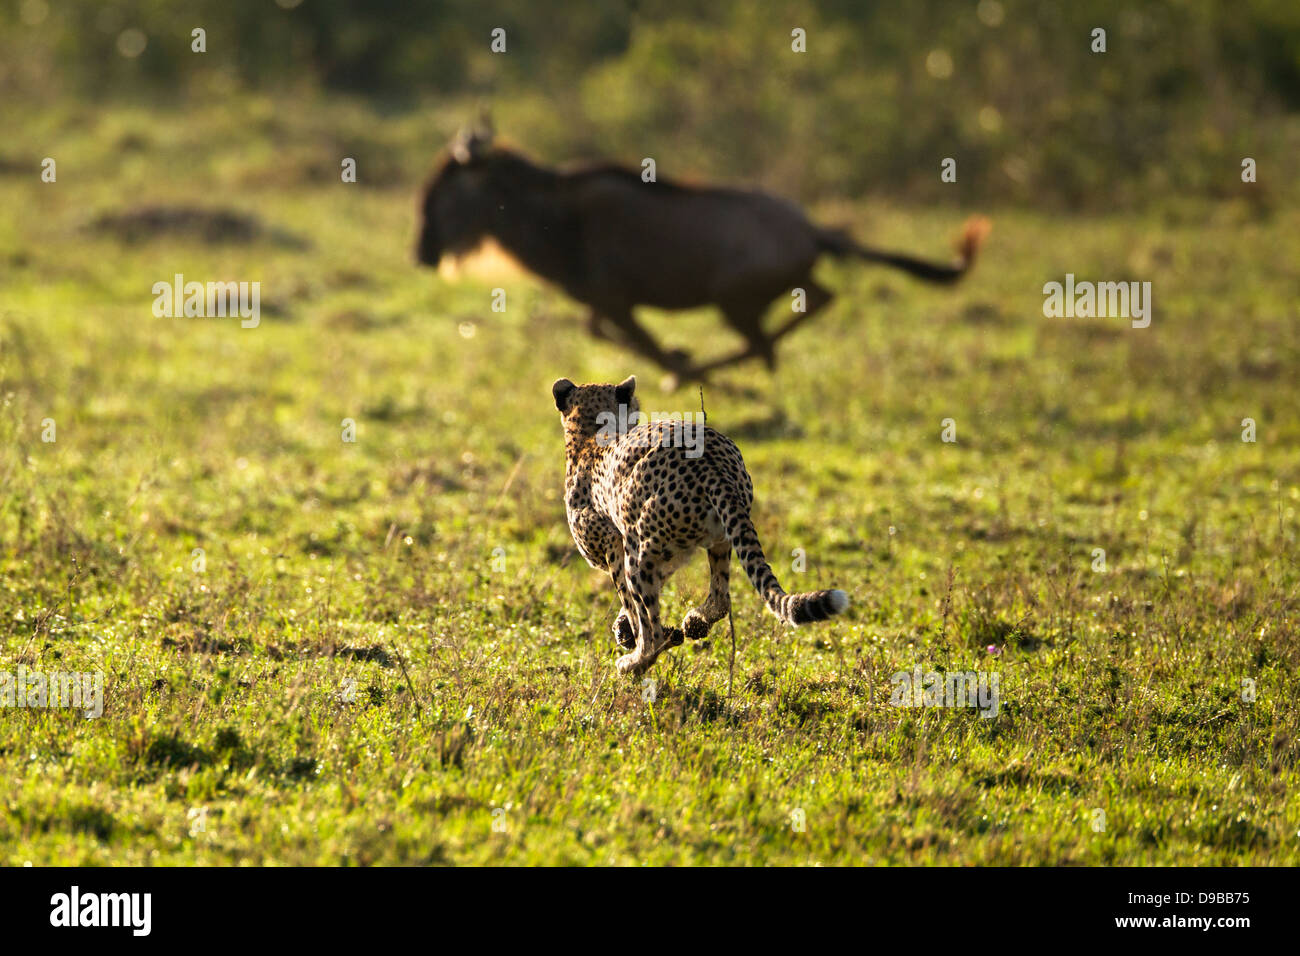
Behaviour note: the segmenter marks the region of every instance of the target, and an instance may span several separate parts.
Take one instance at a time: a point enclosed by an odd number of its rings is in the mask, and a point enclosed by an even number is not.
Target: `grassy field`
[[[855,604],[831,625],[785,630],[738,575],[733,581],[735,656],[724,623],[707,644],[672,649],[651,672],[655,693],[614,673],[613,590],[575,554],[562,511],[563,448],[551,381],[615,381],[637,372],[645,410],[696,410],[698,391],[662,392],[655,370],[586,337],[579,306],[519,273],[469,274],[453,284],[412,265],[416,187],[444,133],[425,115],[376,116],[341,104],[323,112],[257,98],[206,111],[35,111],[15,123],[0,174],[0,670],[103,671],[104,715],[90,720],[72,710],[0,707],[0,862],[7,864],[1300,864],[1297,505],[1300,500],[1300,210],[1230,203],[1085,219],[995,209],[988,253],[964,286],[938,291],[885,271],[827,264],[824,281],[841,294],[821,319],[787,343],[778,375],[747,367],[705,387],[709,422],[738,442],[756,483],[755,524],[786,588],[843,587]],[[1153,282],[1153,323],[1043,317],[1043,285],[1065,276]],[[819,210],[873,242],[940,256],[969,210],[870,206]],[[253,330],[230,318],[155,318],[151,286],[179,272],[188,279],[261,281],[262,320]],[[890,705],[891,675],[914,669],[997,673],[1000,711]],[[264,230],[124,228],[119,217],[162,202],[256,215]],[[709,355],[733,344],[712,313],[650,317],[671,342]],[[703,554],[669,584],[666,609],[674,621],[707,591]],[[359,184],[339,182],[340,157],[358,158]],[[488,309],[493,286],[508,290],[504,314]],[[45,155],[57,159],[57,183],[39,181]]]

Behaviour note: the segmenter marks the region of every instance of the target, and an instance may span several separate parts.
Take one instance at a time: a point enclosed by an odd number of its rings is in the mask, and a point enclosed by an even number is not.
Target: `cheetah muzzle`
[[[553,384],[553,397],[562,417],[566,446],[565,506],[569,527],[578,549],[591,566],[609,573],[619,597],[620,610],[612,627],[616,643],[627,652],[616,661],[621,673],[635,675],[646,671],[666,648],[701,639],[730,611],[730,558],[734,549],[748,577],[772,613],[790,626],[824,620],[848,608],[848,596],[842,589],[786,594],[767,562],[750,517],[753,485],[736,444],[709,427],[675,420],[640,423],[634,376],[617,385],[577,385],[565,378]],[[710,591],[704,603],[686,613],[680,628],[661,625],[659,600],[663,584],[698,548],[706,550],[710,564]],[[621,433],[614,425],[622,421],[632,425]]]

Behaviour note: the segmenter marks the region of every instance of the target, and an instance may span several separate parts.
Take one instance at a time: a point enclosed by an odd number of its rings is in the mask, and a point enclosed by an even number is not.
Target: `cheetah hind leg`
[[[707,636],[712,626],[726,616],[730,609],[729,584],[731,545],[729,541],[723,541],[708,549],[710,568],[710,592],[704,604],[688,612],[683,619],[681,630],[685,637],[697,642]]]

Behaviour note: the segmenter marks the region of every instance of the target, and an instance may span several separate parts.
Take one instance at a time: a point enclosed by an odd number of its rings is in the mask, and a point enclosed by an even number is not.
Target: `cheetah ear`
[[[628,405],[634,393],[636,382],[635,376],[630,376],[615,387],[615,395],[616,403],[620,405]]]
[[[567,411],[572,392],[577,386],[565,377],[556,381],[552,387],[552,391],[556,405],[559,411],[563,412]]]

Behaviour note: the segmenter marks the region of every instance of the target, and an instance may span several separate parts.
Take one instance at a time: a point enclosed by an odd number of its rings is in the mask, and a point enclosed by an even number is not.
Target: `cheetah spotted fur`
[[[674,429],[698,427],[677,421],[642,422],[621,435],[610,435],[606,424],[623,409],[626,421],[634,422],[639,412],[634,376],[618,385],[577,385],[565,378],[553,384],[553,397],[562,417],[566,448],[565,506],[569,527],[578,549],[591,566],[609,573],[622,605],[613,627],[617,643],[628,652],[616,661],[619,672],[636,676],[649,668],[666,648],[683,643],[683,636],[698,641],[729,612],[730,555],[734,548],[748,577],[774,615],[791,625],[823,620],[848,608],[848,595],[840,589],[787,595],[766,560],[751,519],[752,483],[736,444],[709,427],[700,427],[695,439],[703,444],[697,457],[688,456],[687,442]],[[690,557],[696,547],[706,549],[710,564],[710,591],[704,603],[686,614],[680,628],[661,625],[659,600],[663,583]]]

